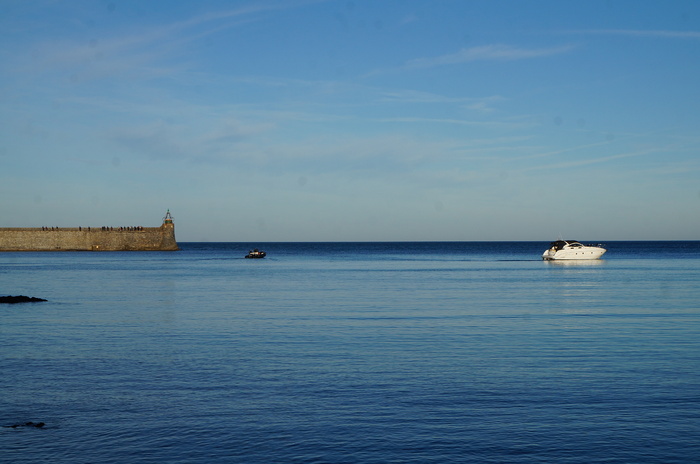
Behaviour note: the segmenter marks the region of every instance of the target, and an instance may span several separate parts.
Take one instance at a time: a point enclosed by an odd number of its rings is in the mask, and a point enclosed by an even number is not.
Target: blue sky
[[[167,208],[174,214],[178,241],[526,240],[550,241],[560,236],[589,240],[700,239],[700,1],[293,1],[28,1],[0,0],[0,226],[158,225]]]

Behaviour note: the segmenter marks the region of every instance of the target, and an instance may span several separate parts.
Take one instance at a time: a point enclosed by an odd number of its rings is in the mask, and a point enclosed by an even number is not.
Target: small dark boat
[[[262,251],[259,251],[256,247],[256,249],[250,251],[245,257],[246,258],[256,259],[263,258],[266,256],[266,252]]]

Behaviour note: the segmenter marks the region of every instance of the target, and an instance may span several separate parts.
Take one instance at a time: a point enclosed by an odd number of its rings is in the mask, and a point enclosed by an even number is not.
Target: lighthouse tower
[[[163,219],[163,224],[173,224],[173,219],[169,210],[170,209],[168,209],[164,218]]]
[[[173,218],[170,213],[169,209],[168,209],[164,218],[163,219],[163,223],[160,228],[160,240],[159,249],[164,250],[179,250],[175,237]]]

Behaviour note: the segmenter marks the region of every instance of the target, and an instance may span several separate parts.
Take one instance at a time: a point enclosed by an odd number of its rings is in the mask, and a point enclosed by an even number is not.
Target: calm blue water
[[[47,298],[50,302],[0,306],[0,425],[44,421],[46,428],[0,428],[0,459],[6,462],[57,463],[586,463],[684,463],[700,461],[700,242],[612,242],[603,261],[565,264],[540,260],[547,243],[396,243],[284,244],[186,243],[175,253],[0,253],[0,295],[26,295]],[[255,245],[269,252],[264,260],[241,259]]]

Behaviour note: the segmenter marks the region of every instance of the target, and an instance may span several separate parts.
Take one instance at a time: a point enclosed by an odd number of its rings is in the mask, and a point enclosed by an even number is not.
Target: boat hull
[[[563,249],[554,251],[550,249],[544,252],[542,256],[543,260],[593,260],[600,259],[606,251],[606,249],[599,247],[583,247],[575,249]]]
[[[255,250],[250,252],[248,252],[250,253],[244,257],[247,259],[261,259],[265,257],[267,252]]]

